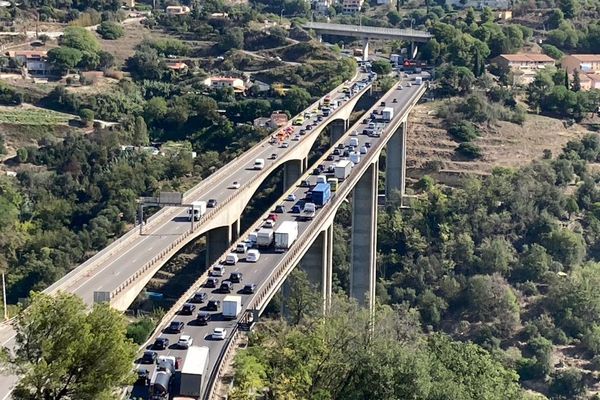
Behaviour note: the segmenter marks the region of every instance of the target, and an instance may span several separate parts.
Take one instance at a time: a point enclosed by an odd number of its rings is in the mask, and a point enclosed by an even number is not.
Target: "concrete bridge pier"
[[[369,57],[369,40],[370,39],[366,38],[364,39],[363,40],[363,61],[368,61]]]
[[[303,158],[303,160],[290,160],[285,163],[283,169],[283,192],[287,191],[302,175],[305,170],[304,167],[305,162]]]
[[[349,120],[345,119],[336,119],[330,123],[328,128],[330,133],[331,141],[332,145],[340,139],[349,128]]]
[[[406,151],[407,129],[407,123],[405,120],[391,137],[387,144],[386,161],[386,200],[389,200],[391,193],[396,190],[400,191],[401,199],[405,194],[406,172]]]
[[[210,230],[206,234],[206,266],[209,267],[225,252],[232,242],[231,226],[227,225]],[[238,235],[239,233],[239,223],[238,225]]]
[[[352,227],[351,250],[350,281],[350,297],[355,298],[359,304],[368,307],[372,312],[374,308],[376,267],[377,208],[378,162],[373,162],[357,183],[353,191],[352,206]]]
[[[332,285],[332,244],[333,224],[321,231],[300,262],[299,267],[306,272],[310,283],[316,287],[323,301],[323,312],[327,309],[331,303]]]
[[[231,242],[233,242],[237,240],[240,236],[240,219],[237,220],[232,223],[231,228]]]

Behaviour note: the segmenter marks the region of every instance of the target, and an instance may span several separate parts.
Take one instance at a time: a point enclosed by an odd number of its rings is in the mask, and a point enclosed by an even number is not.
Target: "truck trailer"
[[[202,390],[203,382],[207,373],[207,369],[209,362],[209,347],[190,346],[187,351],[180,378],[179,395],[192,399],[200,399],[202,395]]]
[[[262,247],[268,247],[272,245],[274,233],[273,235],[273,229],[267,228],[261,228],[257,233],[257,240],[256,242],[257,246]]]
[[[315,186],[312,191],[312,202],[318,206],[323,206],[329,202],[331,195],[331,188],[329,184],[325,182],[326,183],[320,183]]]
[[[241,296],[228,295],[224,298],[223,303],[222,314],[224,319],[234,319],[238,316],[241,311]]]
[[[298,237],[298,223],[295,221],[284,221],[274,233],[275,251],[282,252],[288,250]]]
[[[192,201],[192,205],[188,210],[188,220],[191,221],[192,219],[192,214],[194,218],[194,221],[198,221],[206,212],[207,204],[205,201],[194,201],[193,203]]]
[[[393,119],[394,113],[394,109],[391,107],[385,107],[382,111],[382,119],[385,121],[390,121]]]
[[[349,175],[351,171],[352,167],[352,162],[348,160],[339,160],[335,165],[335,169],[334,173],[336,178],[341,180],[346,179]]]

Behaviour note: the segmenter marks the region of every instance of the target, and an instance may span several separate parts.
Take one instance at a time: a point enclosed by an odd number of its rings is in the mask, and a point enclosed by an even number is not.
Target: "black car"
[[[197,317],[196,321],[197,319],[198,324],[202,325],[206,325],[210,320],[211,318],[211,314],[205,311],[203,311],[198,313]]]
[[[180,321],[172,321],[167,329],[169,332],[174,333],[179,333],[183,330],[184,326],[184,323]]]
[[[310,183],[306,180],[302,180],[300,183],[300,187],[310,187]]]
[[[315,168],[313,171],[313,175],[318,175],[320,174],[320,170],[319,168]]]
[[[312,128],[312,126],[311,125],[307,125],[306,130],[311,130]]]
[[[331,154],[325,159],[328,161],[332,161],[334,160],[334,156],[335,155]]]
[[[248,284],[246,284],[241,291],[241,293],[246,294],[253,294],[256,288],[256,285],[252,283]]]
[[[344,148],[344,144],[343,143],[339,143],[337,147],[339,149],[343,149]]]
[[[164,337],[160,337],[156,339],[153,345],[153,348],[157,350],[162,350],[166,349],[169,345],[169,339]]]
[[[239,283],[241,282],[243,278],[243,274],[240,272],[233,272],[230,274],[229,281],[231,281],[233,283]]]
[[[225,280],[221,282],[221,283],[219,291],[222,293],[230,293],[233,287],[233,283],[232,282],[228,280]]]
[[[191,297],[190,302],[195,303],[203,303],[207,298],[207,294],[203,292],[196,292],[192,298]]]
[[[182,307],[180,314],[189,315],[193,314],[194,310],[195,312],[196,306],[193,304],[189,303],[185,303]]]
[[[286,211],[285,206],[283,205],[277,205],[275,208],[274,212],[277,213],[285,213]]]
[[[217,206],[217,200],[215,199],[209,199],[207,203],[207,207],[209,208],[213,208]]]
[[[340,154],[340,150],[336,148],[337,149],[334,149],[332,154],[335,156],[339,156]]]
[[[209,300],[205,308],[206,308],[207,311],[218,311],[221,303],[220,300]]]
[[[344,150],[343,155],[343,157],[349,157],[350,152],[348,150]]]
[[[144,368],[141,368],[137,370],[137,381],[144,384],[144,385],[148,385],[150,380],[150,374],[148,370]]]
[[[386,106],[385,100],[384,102],[383,100],[380,104],[380,106],[384,106],[382,107]]]
[[[397,103],[397,99],[395,97],[392,102],[393,103]]]
[[[371,143],[370,142],[366,142],[365,145],[365,147],[370,148],[371,147]]]
[[[205,287],[210,288],[216,288],[219,282],[218,278],[210,277],[206,280]]]
[[[299,213],[303,210],[302,209],[300,205],[294,205],[291,210],[290,212],[293,213]]]
[[[155,363],[157,359],[158,355],[155,351],[145,351],[143,354],[141,362],[145,364],[148,364]]]

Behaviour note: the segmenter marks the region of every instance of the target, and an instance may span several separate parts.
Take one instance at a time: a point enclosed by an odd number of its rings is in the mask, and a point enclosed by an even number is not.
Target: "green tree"
[[[65,47],[58,47],[49,50],[47,56],[49,62],[63,73],[67,73],[76,67],[81,61],[83,57],[83,53],[75,48]]]
[[[146,146],[149,142],[149,138],[146,124],[142,116],[137,116],[135,120],[133,132],[133,144],[140,146]]]
[[[60,38],[59,43],[63,46],[73,48],[83,52],[94,53],[98,53],[101,49],[99,42],[93,34],[85,28],[73,26],[65,27],[64,34]]]
[[[27,148],[23,147],[17,149],[17,158],[20,163],[23,163],[27,161],[28,159],[28,152]]]
[[[555,9],[550,12],[550,13],[546,21],[547,27],[545,28],[550,29],[557,29],[561,25],[564,20],[564,13],[559,9]]]
[[[126,324],[124,317],[117,311],[111,309],[107,304],[95,305],[89,313],[82,300],[71,294],[60,293],[55,296],[32,293],[31,303],[16,319],[15,328],[17,332],[15,356],[10,359],[10,365],[16,369],[20,379],[13,393],[13,398],[20,400],[49,399],[47,400],[98,398],[108,398],[122,385],[131,381],[131,367],[135,356],[136,348],[125,336]]]
[[[586,250],[584,241],[580,234],[571,231],[567,229],[558,228],[550,232],[544,241],[544,246],[552,256],[556,260],[560,261],[565,267],[571,267],[580,263],[583,259]]]
[[[97,29],[98,34],[104,39],[109,40],[114,40],[118,39],[123,36],[125,32],[123,27],[119,24],[114,22],[108,21],[103,21]]]
[[[145,103],[144,108],[144,117],[147,123],[151,126],[155,121],[159,121],[164,118],[168,111],[167,102],[163,97],[153,97]]]
[[[293,325],[297,325],[308,317],[313,316],[321,310],[323,300],[317,293],[316,288],[311,285],[305,272],[296,268],[290,275],[287,282],[289,286],[289,294],[283,301],[289,315],[289,322]]]
[[[82,121],[86,126],[90,126],[93,122],[94,118],[94,114],[93,110],[86,108],[84,108],[80,110],[79,115]]]
[[[244,45],[244,33],[242,29],[238,27],[233,27],[235,28],[228,29],[220,38],[218,46],[221,51],[227,51],[233,49],[243,49]]]
[[[294,86],[286,93],[282,100],[282,105],[285,110],[289,111],[292,116],[297,114],[310,105],[311,99],[310,93],[304,89],[298,86]]]
[[[558,4],[560,9],[564,14],[565,19],[566,18],[571,19],[575,18],[579,11],[580,6],[579,5],[578,0],[559,0]]]
[[[578,70],[574,70],[573,73],[573,80],[571,84],[571,90],[577,92],[581,90],[581,82],[579,72]]]
[[[387,14],[387,18],[390,24],[394,26],[396,26],[400,23],[402,19],[398,11],[394,10],[390,10]]]
[[[386,60],[377,60],[372,63],[372,71],[380,75],[385,75],[389,74],[392,70],[392,67],[390,62]]]
[[[506,334],[511,333],[516,327],[520,320],[520,308],[516,296],[511,288],[502,277],[496,274],[492,276],[486,275],[476,275],[469,279],[468,289],[469,309],[474,318],[481,321],[494,323],[500,331]]]
[[[580,370],[572,368],[561,370],[553,374],[549,389],[552,396],[552,398],[565,399],[581,399],[586,392],[583,376]]]

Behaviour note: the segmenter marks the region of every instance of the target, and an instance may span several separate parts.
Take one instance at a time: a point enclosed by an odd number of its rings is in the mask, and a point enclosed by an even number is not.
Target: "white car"
[[[275,224],[275,222],[273,220],[269,219],[267,220],[266,220],[263,226],[266,228],[273,228]]]
[[[300,139],[300,135],[296,135],[292,140],[297,141],[301,140]]]
[[[350,136],[358,136],[358,132],[357,130],[353,130],[350,134]]]
[[[225,328],[215,328],[212,334],[212,339],[219,340],[224,340],[226,337],[227,332]]]
[[[190,347],[193,343],[193,338],[189,335],[181,335],[178,341],[177,346],[180,348],[184,348],[186,349]]]
[[[287,148],[289,147],[289,143],[288,142],[284,142],[279,146],[282,148]]]
[[[366,146],[364,146],[360,148],[360,154],[367,154],[368,150]]]
[[[296,201],[296,196],[292,193],[293,194],[289,194],[286,199],[288,201]]]
[[[238,181],[234,181],[230,187],[232,189],[239,189],[240,187],[240,183]]]

